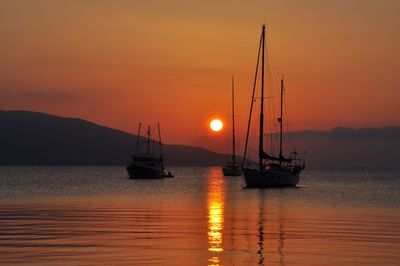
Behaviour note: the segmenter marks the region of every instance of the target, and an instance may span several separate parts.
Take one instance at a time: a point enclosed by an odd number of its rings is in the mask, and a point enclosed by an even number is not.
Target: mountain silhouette
[[[118,130],[98,125],[81,119],[60,117],[43,113],[24,111],[0,111],[0,165],[125,165],[129,160],[132,153],[132,142],[136,139],[134,135]],[[194,166],[205,166],[224,165],[227,155],[219,154],[202,148],[180,145],[163,145],[165,161],[166,165]]]
[[[300,131],[290,133],[292,139],[298,152],[306,151],[305,158],[309,168],[359,168],[382,169],[400,169],[400,126],[387,126],[379,128],[363,128],[357,129],[342,127],[336,127],[328,131]]]
[[[122,131],[98,125],[81,119],[60,117],[43,113],[24,111],[0,111],[0,165],[126,165],[132,153],[132,143],[136,140],[136,136]],[[357,129],[342,127],[336,127],[328,131],[304,130],[290,133],[291,141],[300,155],[306,150],[305,157],[307,168],[358,168],[362,167],[374,169],[400,169],[400,126],[389,126],[378,128],[365,128]],[[229,156],[198,147],[179,145],[163,145],[164,156],[166,165],[183,166],[223,166]]]

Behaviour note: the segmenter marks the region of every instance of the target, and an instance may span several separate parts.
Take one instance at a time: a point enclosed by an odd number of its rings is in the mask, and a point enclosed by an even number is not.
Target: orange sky
[[[39,111],[58,115],[83,118],[107,126],[130,131],[141,121],[145,123],[161,122],[164,142],[207,146],[220,149],[207,142],[207,138],[215,138],[205,125],[213,115],[229,121],[231,76],[235,76],[237,100],[237,126],[240,136],[244,130],[248,112],[261,24],[267,22],[269,50],[273,75],[284,74],[286,81],[289,122],[292,129],[327,129],[339,125],[354,127],[380,126],[400,123],[400,81],[398,77],[400,66],[400,0],[349,0],[327,1],[314,0],[238,1],[160,1],[58,1],[48,0],[26,1],[2,0],[0,6],[0,109],[11,110],[19,109]],[[224,133],[230,129],[226,124]]]

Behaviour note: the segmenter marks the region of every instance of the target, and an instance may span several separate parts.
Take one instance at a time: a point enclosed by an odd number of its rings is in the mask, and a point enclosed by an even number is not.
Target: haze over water
[[[400,260],[400,172],[362,170],[309,170],[304,172],[300,187],[293,189],[243,189],[239,177],[223,177],[220,168],[171,168],[175,175],[174,179],[154,180],[128,180],[124,167],[1,167],[0,172],[0,264],[53,265],[255,265],[384,265],[397,264]]]

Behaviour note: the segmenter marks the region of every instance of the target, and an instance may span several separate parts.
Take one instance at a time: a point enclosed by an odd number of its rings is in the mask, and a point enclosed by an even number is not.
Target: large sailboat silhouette
[[[263,25],[260,40],[255,77],[250,110],[243,160],[243,172],[242,179],[245,187],[294,187],[299,183],[300,177],[299,175],[304,167],[304,162],[300,159],[297,158],[297,153],[294,151],[288,159],[283,154],[282,135],[283,113],[283,99],[284,83],[281,79],[281,112],[278,121],[280,124],[280,147],[279,156],[273,156],[265,152],[264,147],[264,88],[265,56],[265,25]],[[261,92],[259,126],[259,150],[258,154],[259,160],[258,167],[254,168],[246,167],[246,152],[247,152],[250,127],[252,112],[257,81],[258,70],[260,61],[261,61]]]

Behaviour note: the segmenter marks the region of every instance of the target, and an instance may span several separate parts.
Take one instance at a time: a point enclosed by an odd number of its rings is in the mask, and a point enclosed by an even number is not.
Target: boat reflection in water
[[[264,252],[264,222],[265,224],[264,217],[264,195],[261,195],[259,205],[259,210],[258,229],[258,240],[257,245],[258,243],[258,248],[257,253],[259,257],[258,265],[264,265],[264,259],[265,261]],[[263,192],[262,190],[261,193]]]
[[[211,257],[209,259],[209,265],[220,265],[220,259],[218,254],[223,251],[223,247],[222,243],[223,239],[223,233],[222,233],[224,222],[224,208],[225,186],[225,181],[223,177],[219,168],[211,168],[207,175],[207,197],[208,219],[208,251],[211,253]]]
[[[258,248],[257,252],[258,256],[258,265],[266,265],[271,264],[283,266],[285,265],[285,255],[284,250],[285,242],[285,227],[284,204],[283,200],[285,196],[282,190],[277,202],[268,201],[265,190],[260,190],[259,195],[258,231],[258,243],[257,241]],[[278,209],[268,211],[268,204],[276,204]],[[266,245],[268,249],[264,249]]]

